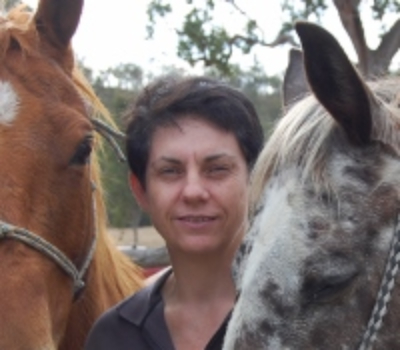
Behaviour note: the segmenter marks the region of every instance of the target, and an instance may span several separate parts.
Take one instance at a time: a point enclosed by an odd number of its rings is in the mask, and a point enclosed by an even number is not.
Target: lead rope
[[[391,294],[395,284],[395,278],[399,268],[400,258],[400,228],[399,226],[400,216],[398,216],[395,228],[395,233],[392,242],[390,253],[386,265],[384,276],[381,283],[376,302],[360,345],[358,350],[371,350],[374,342],[377,338],[377,334],[382,325],[384,317],[387,314],[388,308],[387,306],[391,298]]]

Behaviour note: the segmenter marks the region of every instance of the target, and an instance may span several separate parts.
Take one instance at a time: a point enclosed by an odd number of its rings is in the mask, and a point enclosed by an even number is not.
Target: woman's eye
[[[75,153],[70,162],[70,165],[83,165],[87,164],[90,158],[90,155],[92,151],[93,143],[93,138],[91,137],[86,137],[79,145]]]
[[[161,168],[158,172],[160,176],[170,178],[170,177],[174,177],[178,176],[182,174],[182,170],[178,168],[174,167],[163,167],[165,168]]]
[[[161,174],[171,174],[178,173],[178,170],[174,168],[162,168],[160,171]]]
[[[223,165],[217,165],[215,166],[210,166],[212,167],[208,168],[207,173],[211,175],[212,176],[221,176],[228,173],[230,170],[231,169],[227,166]]]
[[[164,168],[162,169],[161,169],[160,173],[165,174],[177,173],[177,169],[171,168]]]

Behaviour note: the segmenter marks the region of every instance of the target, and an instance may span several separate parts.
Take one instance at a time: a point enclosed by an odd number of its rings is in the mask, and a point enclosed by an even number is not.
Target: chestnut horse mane
[[[118,250],[114,241],[107,231],[107,222],[99,162],[98,153],[101,149],[101,141],[99,135],[96,135],[95,150],[92,155],[91,162],[91,177],[96,186],[95,197],[97,211],[96,215],[97,225],[97,243],[96,250],[89,272],[86,290],[79,301],[74,303],[64,339],[69,343],[73,343],[77,339],[84,336],[95,319],[109,307],[135,291],[144,284],[141,269],[131,262],[129,258]],[[17,45],[25,55],[33,57],[40,55],[39,46],[39,36],[32,20],[32,13],[26,5],[22,4],[15,7],[6,14],[0,17],[0,62],[4,61],[7,51],[11,45]],[[115,124],[109,112],[96,95],[93,89],[76,64],[74,63],[72,78],[73,83],[83,98],[91,108],[91,118],[100,119],[115,128]],[[82,323],[87,323],[83,328]],[[76,332],[80,333],[78,338]]]
[[[299,164],[302,170],[301,179],[311,178],[316,185],[324,185],[325,167],[328,150],[332,149],[332,144],[336,142],[332,136],[337,130],[338,126],[333,118],[327,118],[327,112],[319,103],[313,95],[309,95],[290,107],[288,111],[278,122],[266,145],[260,154],[252,173],[252,183],[250,197],[252,212],[254,212],[262,197],[264,187],[269,178],[280,168],[293,164]],[[372,138],[392,147],[396,153],[400,154],[400,136],[398,132],[400,125],[400,91],[398,78],[388,78],[372,82],[367,84],[373,92],[381,108],[385,114],[385,118],[375,118],[373,121]]]
[[[105,280],[109,279],[111,286],[115,285],[117,294],[128,294],[132,293],[132,278],[135,285],[140,285],[142,282],[141,274],[139,268],[134,273],[126,271],[132,270],[132,263],[126,256],[115,249],[115,243],[107,231],[107,220],[104,199],[104,192],[101,183],[101,171],[98,159],[98,152],[94,152],[91,159],[92,165],[92,179],[96,185],[97,224],[98,234],[98,239],[96,253],[94,262],[99,270],[97,272],[103,275],[101,279]],[[92,114],[95,118],[102,120],[115,127],[116,127],[111,115],[99,99],[86,79],[77,67],[74,71],[73,80],[81,94],[90,102],[93,109]],[[97,135],[95,149],[101,151],[101,140],[99,135]],[[107,295],[111,292],[107,290]]]

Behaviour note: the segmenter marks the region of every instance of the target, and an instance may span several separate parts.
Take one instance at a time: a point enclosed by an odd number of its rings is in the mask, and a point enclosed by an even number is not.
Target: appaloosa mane
[[[300,21],[295,28],[301,40],[303,53],[298,51],[291,54],[293,59],[305,59],[299,67],[304,65],[306,82],[310,89],[307,93],[298,89],[300,85],[289,81],[286,75],[285,86],[293,91],[286,91],[285,95],[291,102],[285,105],[286,113],[277,125],[260,156],[254,170],[252,182],[252,209],[251,226],[234,264],[234,273],[239,295],[226,335],[224,350],[253,349],[289,350],[314,349],[334,350],[341,349],[400,349],[400,287],[395,283],[400,280],[397,273],[400,256],[400,225],[399,221],[400,199],[400,82],[396,79],[383,79],[367,83],[358,73],[335,38],[321,27]],[[298,69],[289,68],[288,74]]]
[[[77,69],[70,43],[79,22],[84,0],[41,0],[35,13],[28,12],[24,6],[18,6],[0,18],[0,267],[0,350],[81,350],[90,327],[102,312],[142,286],[142,275],[140,269],[118,250],[107,233],[105,214],[97,155],[99,141],[96,135],[101,122],[93,119],[104,117],[111,124],[106,110]]]

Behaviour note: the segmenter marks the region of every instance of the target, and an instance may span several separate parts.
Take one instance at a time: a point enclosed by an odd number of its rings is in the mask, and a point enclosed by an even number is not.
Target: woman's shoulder
[[[101,315],[90,332],[85,350],[93,350],[128,349],[132,348],[139,349],[148,349],[149,338],[159,338],[160,333],[165,335],[161,339],[168,338],[167,330],[157,327],[157,331],[153,334],[149,331],[146,338],[141,332],[147,319],[152,319],[151,323],[156,322],[157,325],[163,325],[162,315],[159,311],[155,312],[154,310],[162,310],[162,304],[161,289],[171,272],[164,271],[164,273],[143,288],[111,308]]]
[[[109,309],[105,312],[97,319],[88,336],[86,343],[85,350],[101,350],[118,349],[122,350],[131,348],[130,340],[134,338],[136,343],[138,338],[140,338],[139,329],[134,324],[127,322],[121,317],[117,306],[116,306]]]
[[[146,283],[145,287],[136,292],[102,314],[96,321],[89,334],[85,350],[107,350],[115,348],[121,349],[128,349],[127,344],[134,340],[134,344],[144,343],[145,342],[140,332],[141,327],[150,313],[154,310],[154,306],[162,301],[161,293],[161,289],[171,272],[171,268],[159,274],[151,283]]]
[[[142,324],[144,320],[154,307],[157,304],[162,302],[161,290],[172,271],[170,267],[159,272],[153,279],[146,282],[144,287],[128,298],[119,303],[115,308],[117,314],[124,319],[138,326]]]

